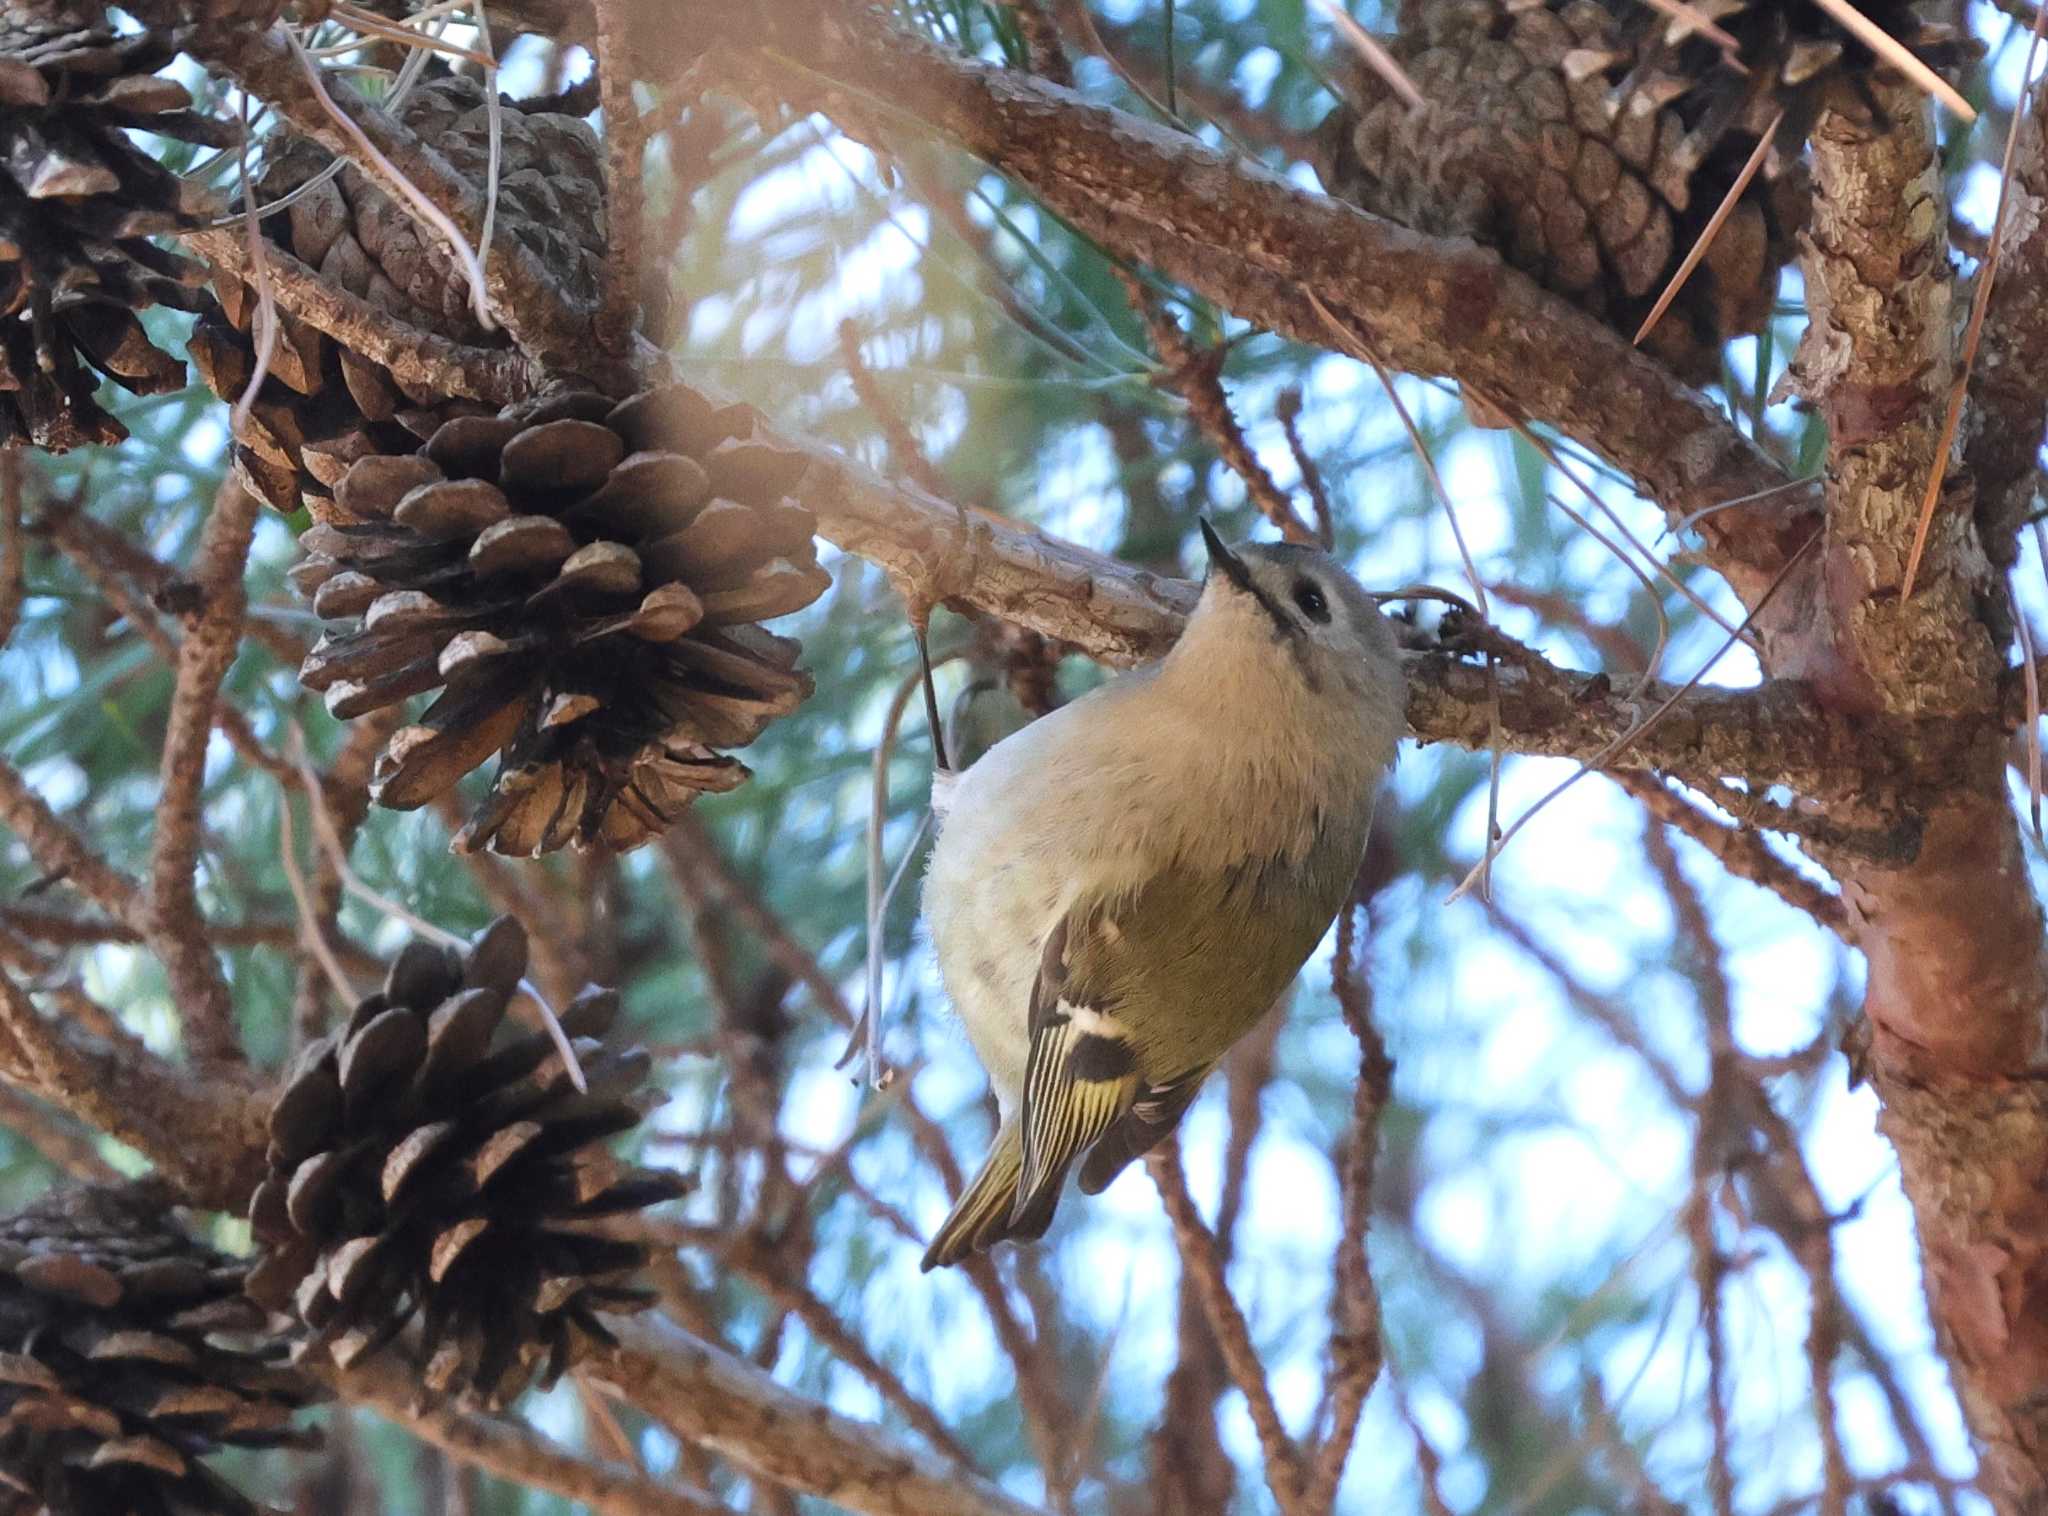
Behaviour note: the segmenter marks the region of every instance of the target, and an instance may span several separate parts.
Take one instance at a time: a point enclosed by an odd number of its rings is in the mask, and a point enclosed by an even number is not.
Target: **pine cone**
[[[801,647],[754,624],[808,606],[830,582],[815,556],[812,515],[786,498],[804,458],[751,440],[755,414],[743,405],[719,409],[693,391],[672,386],[615,405],[589,392],[566,392],[489,417],[446,422],[418,455],[361,459],[341,481],[334,504],[352,523],[310,527],[294,578],[323,618],[356,620],[354,628],[322,636],[299,675],[344,720],[441,688],[422,717],[393,735],[374,769],[372,795],[389,808],[413,809],[440,795],[496,750],[503,754],[492,792],[458,835],[455,846],[527,857],[573,843],[626,850],[659,835],[701,792],[734,789],[750,771],[719,749],[745,745],[811,693],[810,678],[794,666]]]
[[[262,1328],[266,1315],[243,1294],[246,1267],[191,1239],[170,1220],[162,1187],[148,1183],[62,1190],[0,1224],[0,1513],[11,1516],[253,1516],[258,1508],[197,1460],[223,1446],[267,1447],[308,1441],[289,1426],[292,1413],[314,1397],[302,1374],[281,1364],[282,1344],[254,1346],[236,1336]]]
[[[1763,172],[1744,193],[1704,260],[1644,346],[1690,383],[1718,377],[1722,345],[1763,330],[1808,210],[1803,144],[1821,104],[1836,88],[1867,89],[1872,56],[1815,6],[1700,0],[1696,8],[1736,37],[1748,76],[1729,67],[1720,48],[1638,0],[1404,0],[1397,35],[1386,42],[1427,103],[1413,111],[1362,64],[1352,70],[1350,96],[1319,128],[1314,158],[1327,191],[1419,231],[1470,238],[1632,337],[1733,185],[1774,115],[1785,113]],[[1945,35],[1920,25],[1902,0],[1861,0],[1860,9],[1930,57],[1954,52]]]
[[[200,268],[155,246],[148,238],[191,226],[211,202],[204,192],[183,182],[128,139],[128,128],[215,147],[234,141],[229,125],[195,113],[184,86],[154,74],[175,52],[168,38],[152,29],[119,36],[96,7],[0,0],[0,319],[0,446],[27,443],[55,451],[120,441],[128,431],[94,400],[102,374],[137,395],[167,393],[185,386],[184,362],[152,344],[136,312],[155,303],[195,310]]]
[[[491,408],[413,386],[282,312],[270,369],[235,454],[248,485],[275,508],[290,513],[305,504],[321,517],[347,466],[363,456],[410,451],[451,416],[485,413]],[[271,242],[338,285],[421,329],[468,345],[504,349],[511,341],[502,329],[486,331],[475,321],[469,287],[444,243],[353,165],[260,222]],[[571,116],[524,111],[504,100],[496,237],[512,237],[534,252],[571,298],[594,303],[606,246],[601,149],[590,125]],[[442,78],[419,85],[399,107],[397,115],[478,186],[489,176],[489,111],[482,87],[465,78]],[[239,402],[254,371],[256,295],[237,275],[223,271],[189,344],[195,364],[215,395]],[[302,139],[285,148],[256,179],[258,204],[270,205],[319,177],[333,161],[324,148]]]
[[[588,1093],[578,1093],[545,1034],[493,1039],[527,964],[527,938],[509,917],[484,930],[465,954],[415,941],[396,958],[382,990],[359,1002],[345,1030],[306,1049],[270,1113],[269,1175],[252,1200],[250,1221],[268,1253],[249,1280],[252,1297],[298,1314],[313,1335],[298,1351],[345,1368],[388,1346],[416,1316],[425,1385],[499,1407],[536,1379],[549,1385],[588,1342],[611,1343],[598,1313],[637,1310],[652,1298],[622,1282],[647,1262],[644,1246],[596,1234],[593,1223],[682,1194],[677,1177],[624,1167],[600,1145],[636,1125],[647,1106],[638,1091],[652,1061],[644,1050],[610,1051],[598,1045],[619,1010],[615,992],[588,989],[560,1015],[588,1079]]]

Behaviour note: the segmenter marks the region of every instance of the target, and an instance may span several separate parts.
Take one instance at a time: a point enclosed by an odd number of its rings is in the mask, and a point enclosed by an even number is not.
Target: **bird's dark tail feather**
[[[1005,1239],[1036,1240],[1049,1228],[1061,1187],[1057,1182],[1043,1187],[1023,1213],[1013,1216],[1022,1165],[1021,1137],[1015,1120],[1005,1123],[979,1173],[958,1200],[931,1243],[920,1266],[925,1271],[954,1264]]]

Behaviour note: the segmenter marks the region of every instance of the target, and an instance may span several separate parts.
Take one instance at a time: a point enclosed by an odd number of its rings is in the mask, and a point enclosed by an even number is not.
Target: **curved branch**
[[[702,1444],[749,1472],[786,1487],[824,1498],[862,1516],[1044,1516],[966,1468],[903,1443],[882,1430],[846,1418],[788,1390],[764,1372],[657,1317],[608,1321],[621,1340],[618,1348],[589,1360],[583,1372],[590,1381],[606,1386],[690,1442]]]
[[[390,1356],[378,1356],[329,1381],[344,1400],[368,1407],[458,1460],[513,1483],[553,1492],[600,1516],[731,1516],[729,1509],[704,1494],[652,1479],[636,1470],[602,1462],[559,1445],[522,1421],[473,1413],[445,1404],[418,1405],[419,1381]]]
[[[519,350],[471,347],[422,330],[336,284],[272,242],[266,247],[267,271],[280,309],[390,371],[402,385],[420,385],[436,393],[502,405],[527,396],[536,388],[534,364]],[[253,283],[255,276],[246,240],[232,231],[217,229],[186,234],[184,241],[218,268]]]

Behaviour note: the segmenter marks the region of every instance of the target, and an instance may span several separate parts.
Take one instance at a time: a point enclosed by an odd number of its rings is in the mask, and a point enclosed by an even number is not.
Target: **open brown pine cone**
[[[1345,102],[1319,128],[1314,158],[1329,193],[1424,232],[1470,238],[1632,337],[1734,184],[1773,119],[1783,113],[1768,159],[1645,347],[1690,383],[1717,378],[1724,343],[1760,331],[1774,309],[1780,270],[1793,258],[1809,200],[1801,158],[1807,134],[1824,100],[1867,109],[1873,54],[1811,0],[1694,0],[1695,8],[1735,39],[1746,74],[1731,67],[1721,47],[1640,0],[1404,0],[1389,48],[1426,102],[1413,109],[1362,63],[1348,69]],[[1963,52],[1947,31],[1923,23],[1907,0],[1859,0],[1859,9],[1932,62],[1953,62]]]
[[[186,382],[184,362],[151,342],[136,312],[158,303],[196,310],[201,269],[155,245],[150,237],[195,225],[211,198],[166,169],[126,135],[131,128],[204,145],[224,146],[235,140],[232,126],[194,111],[185,87],[156,73],[176,51],[166,34],[152,30],[118,33],[100,7],[53,0],[0,0],[0,445],[27,443],[54,451],[120,441],[128,431],[94,399],[102,374],[131,392],[148,395],[179,390]]]
[[[236,448],[236,466],[253,490],[275,508],[289,513],[306,504],[319,517],[350,464],[363,456],[411,451],[446,419],[492,408],[410,384],[294,317],[281,313],[270,368]],[[508,335],[477,323],[466,281],[442,241],[355,166],[307,190],[333,160],[320,145],[301,139],[284,146],[257,177],[256,200],[263,207],[305,189],[286,209],[260,218],[269,243],[355,295],[429,333],[476,348],[507,348]],[[601,147],[589,123],[567,115],[526,111],[502,100],[497,235],[525,244],[572,300],[594,303],[607,242]],[[421,83],[399,104],[395,114],[480,187],[489,177],[491,115],[483,87],[467,79],[449,76]],[[257,297],[238,275],[223,270],[190,342],[194,362],[213,393],[232,404],[240,400],[255,370]]]
[[[589,1084],[579,1093],[548,1035],[499,1036],[508,1004],[526,968],[527,940],[517,922],[505,917],[483,931],[465,953],[415,940],[395,959],[382,989],[360,1001],[342,1032],[311,1045],[297,1062],[270,1114],[269,1174],[251,1202],[251,1222],[267,1253],[249,1281],[252,1297],[296,1312],[310,1333],[298,1352],[345,1368],[391,1345],[415,1319],[423,1383],[432,1390],[501,1406],[537,1379],[549,1385],[588,1345],[613,1341],[599,1314],[639,1310],[652,1298],[627,1282],[648,1259],[644,1245],[600,1234],[603,1221],[683,1194],[680,1178],[625,1166],[603,1144],[636,1125],[651,1103],[641,1088],[651,1062],[646,1052],[602,1046],[620,1005],[615,992],[587,989],[560,1016]]]
[[[530,856],[572,843],[626,850],[659,835],[702,792],[734,789],[749,771],[721,749],[743,746],[810,695],[811,679],[795,667],[800,645],[756,624],[811,604],[830,582],[815,558],[812,516],[787,496],[806,463],[803,456],[753,440],[754,413],[676,385],[618,403],[578,390],[441,426],[418,455],[366,457],[342,478],[333,505],[348,520],[309,528],[295,579],[322,617],[352,624],[323,636],[302,665],[301,680],[346,720],[435,689],[441,692],[415,723],[396,731],[375,765],[372,793],[383,805],[408,810],[436,798],[494,753],[503,753],[492,791],[457,837],[456,848]]]
[[[199,1460],[224,1446],[265,1447],[309,1441],[291,1427],[292,1414],[315,1398],[315,1386],[282,1362],[284,1343],[262,1335],[267,1315],[242,1293],[247,1267],[193,1240],[169,1217],[167,1193],[147,1181],[135,1185],[61,1189],[0,1224],[0,1516],[254,1516],[258,1508]]]

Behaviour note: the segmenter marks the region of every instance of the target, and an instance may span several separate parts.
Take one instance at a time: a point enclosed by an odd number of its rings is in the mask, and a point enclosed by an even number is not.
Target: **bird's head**
[[[1275,669],[1291,668],[1310,696],[1398,702],[1402,683],[1396,639],[1374,600],[1335,559],[1315,549],[1284,543],[1244,543],[1228,547],[1205,519],[1201,524],[1209,560],[1202,596],[1185,633],[1191,652],[1230,646],[1267,648]]]

